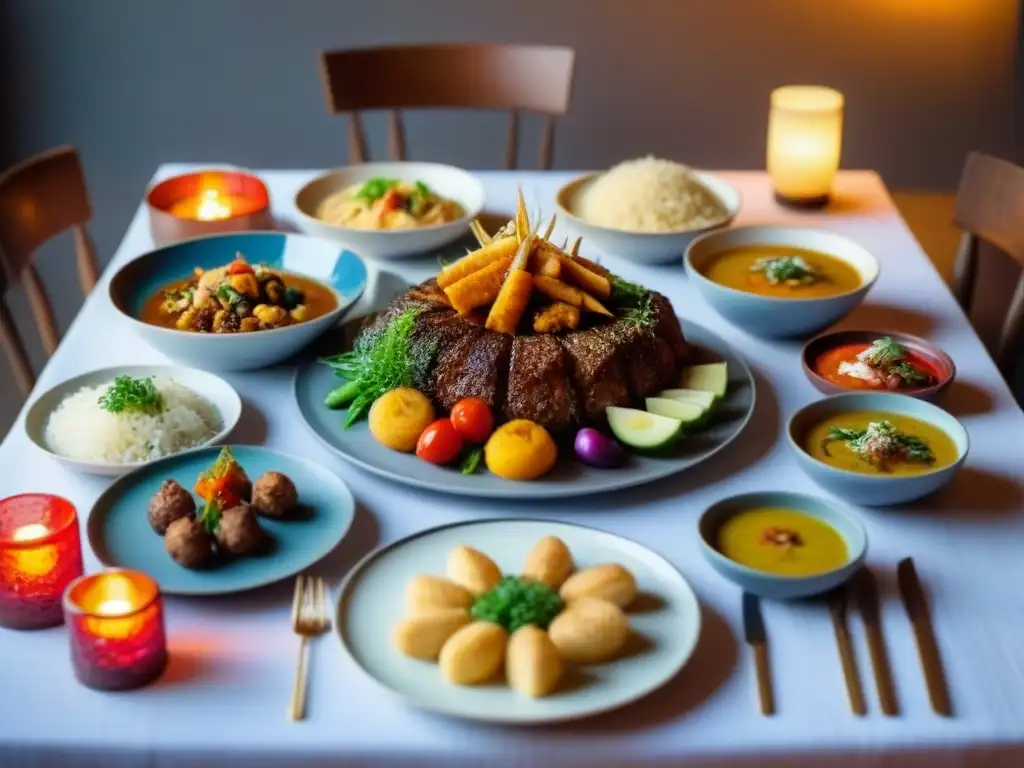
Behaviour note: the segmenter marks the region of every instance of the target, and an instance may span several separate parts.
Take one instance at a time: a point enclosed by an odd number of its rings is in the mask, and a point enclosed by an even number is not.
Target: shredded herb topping
[[[760,258],[750,267],[750,271],[764,274],[769,284],[776,285],[783,283],[791,285],[808,285],[819,281],[821,277],[800,255],[785,257]]]
[[[436,352],[436,341],[419,341],[412,338],[416,319],[424,307],[410,307],[392,318],[385,328],[361,334],[352,351],[320,360],[346,382],[329,393],[325,399],[325,406],[335,409],[348,405],[345,429],[359,420],[377,398],[395,388],[415,385],[424,379]]]
[[[356,198],[365,200],[371,203],[384,196],[390,188],[397,184],[399,180],[383,177],[375,177],[365,181],[356,194]]]
[[[922,439],[902,432],[886,419],[879,422],[870,422],[865,429],[832,428],[824,441],[826,452],[828,443],[836,441],[842,442],[861,459],[884,471],[895,459],[920,463],[930,463],[934,461],[934,456],[929,446]]]
[[[102,408],[111,413],[132,412],[150,414],[160,413],[164,407],[164,399],[152,381],[152,377],[136,379],[126,375],[115,377],[114,382],[98,400]]]
[[[615,276],[611,276],[612,292],[611,302],[615,308],[619,310],[620,317],[626,323],[640,329],[650,329],[655,323],[656,319],[651,292],[639,285],[627,281]]]
[[[490,590],[478,597],[471,607],[471,615],[475,620],[488,621],[499,624],[511,634],[520,628],[531,624],[545,630],[562,609],[563,603],[558,594],[544,583],[510,575],[502,578],[500,582]]]
[[[932,377],[927,373],[919,369],[907,360],[905,349],[890,337],[886,336],[875,340],[869,348],[860,354],[857,358],[887,376],[895,376],[902,380],[907,386],[924,386],[932,382]]]

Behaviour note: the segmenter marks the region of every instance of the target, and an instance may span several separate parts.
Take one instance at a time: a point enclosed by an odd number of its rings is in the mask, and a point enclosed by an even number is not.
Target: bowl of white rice
[[[68,380],[50,389],[33,402],[25,416],[25,430],[31,442],[40,450],[73,471],[109,476],[120,476],[163,457],[223,441],[240,420],[242,401],[234,388],[220,377],[203,371],[175,366],[128,366],[96,370]]]
[[[649,156],[620,163],[606,172],[594,173],[576,179],[560,189],[556,198],[560,218],[564,218],[570,228],[608,254],[638,263],[664,263],[680,259],[691,241],[703,233],[730,225],[741,208],[741,195],[734,187],[712,175],[675,162]]]

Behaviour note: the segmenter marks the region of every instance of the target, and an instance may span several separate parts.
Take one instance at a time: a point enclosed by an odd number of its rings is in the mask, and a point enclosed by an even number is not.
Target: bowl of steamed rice
[[[606,172],[589,174],[574,180],[560,189],[556,198],[559,214],[577,234],[592,242],[605,252],[638,263],[662,263],[679,259],[691,241],[702,233],[729,225],[740,210],[741,196],[735,188],[714,176],[677,163],[652,157],[621,162]]]
[[[33,403],[26,414],[25,429],[30,441],[39,449],[73,471],[117,477],[166,456],[220,442],[226,438],[240,418],[242,405],[237,392],[223,379],[207,372],[175,366],[130,366],[92,371],[64,382],[46,392]]]

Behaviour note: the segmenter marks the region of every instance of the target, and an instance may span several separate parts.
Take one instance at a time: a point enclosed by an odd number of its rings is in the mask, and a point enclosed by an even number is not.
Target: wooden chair
[[[60,336],[52,305],[33,262],[34,255],[38,248],[59,233],[71,229],[74,235],[78,275],[84,296],[89,293],[97,282],[98,271],[94,248],[84,226],[93,217],[87,189],[78,155],[73,147],[67,146],[53,149],[30,158],[0,174],[0,314],[0,342],[12,368],[18,386],[27,395],[33,386],[35,377],[23,344],[5,303],[8,282],[3,273],[11,280],[20,280],[28,297],[46,355],[51,355],[59,344]]]
[[[366,145],[359,111],[388,110],[389,152],[393,160],[405,159],[404,129],[399,109],[488,109],[511,110],[505,167],[516,167],[519,111],[541,113],[545,118],[540,149],[540,168],[547,169],[551,164],[553,145],[553,116],[566,114],[570,101],[575,55],[572,49],[560,47],[508,45],[419,45],[324,52],[319,60],[325,81],[328,108],[332,113],[347,113],[351,163],[366,162]]]

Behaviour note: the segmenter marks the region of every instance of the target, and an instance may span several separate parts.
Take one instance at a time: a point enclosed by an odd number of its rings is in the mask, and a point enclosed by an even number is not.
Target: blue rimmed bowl
[[[807,336],[818,332],[838,321],[860,304],[879,276],[880,263],[863,247],[846,237],[826,230],[768,225],[751,225],[714,231],[698,238],[689,245],[683,260],[690,281],[706,302],[729,322],[755,336],[785,338]],[[704,272],[713,259],[726,252],[752,246],[790,247],[818,252],[842,261],[854,268],[861,277],[858,288],[833,296],[814,298],[796,298],[765,296],[721,285],[705,276]]]
[[[790,419],[787,431],[788,440],[802,470],[820,486],[847,502],[867,506],[881,506],[899,504],[920,498],[936,491],[948,483],[963,465],[969,450],[969,436],[964,426],[948,412],[926,401],[896,393],[848,393],[825,398],[812,403],[797,411]],[[932,425],[942,430],[954,443],[957,449],[957,459],[949,465],[916,475],[871,475],[834,467],[810,455],[803,447],[807,433],[816,425],[837,414],[863,411],[878,412],[907,416]]]
[[[173,360],[210,371],[252,370],[272,365],[296,354],[337,323],[342,316],[362,295],[367,283],[367,268],[356,254],[337,243],[297,234],[273,232],[248,232],[215,235],[191,239],[148,252],[128,263],[115,274],[109,285],[110,300],[125,322],[149,344]],[[337,305],[332,311],[310,320],[281,328],[247,333],[218,334],[183,331],[145,323],[140,318],[142,309],[147,300],[168,284],[188,278],[196,267],[210,269],[230,263],[239,252],[251,263],[295,273],[319,282],[335,294]]]
[[[854,575],[864,562],[867,554],[868,543],[866,531],[855,515],[841,506],[812,496],[782,491],[767,491],[742,494],[725,498],[712,505],[699,517],[698,530],[702,552],[715,571],[745,591],[766,599],[797,599],[822,594],[844,583]],[[846,544],[847,560],[841,567],[812,576],[786,576],[758,570],[741,564],[725,556],[717,548],[718,533],[723,524],[732,517],[747,510],[764,507],[773,507],[790,509],[817,519],[834,529]]]

